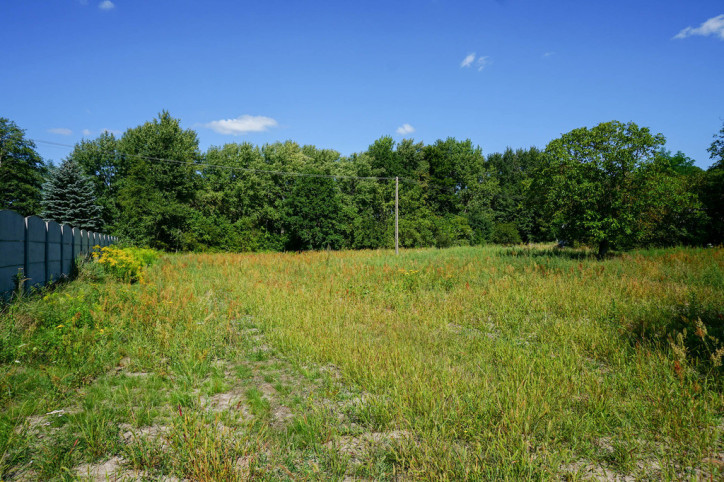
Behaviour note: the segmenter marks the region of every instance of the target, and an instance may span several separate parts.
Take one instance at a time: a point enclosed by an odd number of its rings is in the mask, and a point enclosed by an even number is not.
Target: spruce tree
[[[67,224],[77,228],[96,231],[101,229],[101,209],[96,200],[92,180],[84,175],[81,167],[74,161],[67,159],[57,168],[52,171],[48,181],[43,186],[43,198],[41,203],[43,208],[43,217],[47,220],[52,220],[62,224]]]

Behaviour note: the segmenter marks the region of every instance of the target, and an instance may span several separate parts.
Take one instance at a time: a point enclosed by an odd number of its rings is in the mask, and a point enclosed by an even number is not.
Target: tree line
[[[390,136],[377,139],[363,152],[343,157],[336,151],[288,141],[258,146],[248,143],[230,143],[201,152],[196,131],[181,128],[179,120],[164,111],[151,121],[130,129],[118,138],[110,132],[78,143],[57,168],[42,161],[32,140],[12,121],[0,117],[0,207],[118,236],[133,243],[166,250],[223,250],[234,251],[390,248],[394,243],[394,178],[399,176],[400,246],[411,247],[552,241],[596,245],[603,256],[608,250],[647,246],[722,244],[724,234],[724,127],[715,135],[709,151],[714,164],[704,172],[686,154],[666,151],[664,137],[634,123],[606,122],[591,128],[578,128],[551,141],[542,151],[534,147],[487,154],[468,140],[445,139],[426,145],[408,138],[397,143]]]

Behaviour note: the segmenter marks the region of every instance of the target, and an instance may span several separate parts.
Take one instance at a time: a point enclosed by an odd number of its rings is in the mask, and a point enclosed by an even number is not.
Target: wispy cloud
[[[401,126],[397,128],[396,132],[401,135],[406,135],[415,132],[415,128],[409,124],[407,123],[406,123]]]
[[[490,61],[488,56],[481,56],[483,57],[479,57],[476,63],[476,64],[478,71],[481,71],[491,64],[491,61]]]
[[[243,115],[233,119],[225,119],[209,122],[203,126],[211,129],[220,134],[235,135],[245,134],[251,132],[262,132],[278,125],[277,121],[273,118],[262,116]]]
[[[481,56],[476,58],[476,53],[474,52],[464,58],[460,65],[461,68],[469,68],[475,66],[479,72],[483,70],[492,63],[488,56]]]
[[[722,14],[711,18],[702,23],[699,27],[695,28],[689,26],[680,31],[677,35],[672,38],[676,39],[683,39],[692,36],[717,36],[724,41],[724,14]]]
[[[67,128],[51,128],[47,130],[49,133],[67,136],[72,135],[72,130]]]
[[[554,55],[556,53],[552,51],[548,51],[550,52],[546,52],[541,56],[544,58],[548,58]]]
[[[115,136],[119,136],[123,133],[120,130],[104,128],[97,131],[100,134],[111,134]],[[91,130],[86,128],[82,130],[82,135],[86,137],[90,137],[90,136],[94,135],[94,131]]]
[[[473,63],[475,59],[476,55],[475,53],[471,53],[464,58],[460,65],[461,68],[470,67]]]
[[[104,10],[110,10],[114,8],[116,8],[115,7],[114,3],[110,0],[103,0],[98,6],[99,9]]]

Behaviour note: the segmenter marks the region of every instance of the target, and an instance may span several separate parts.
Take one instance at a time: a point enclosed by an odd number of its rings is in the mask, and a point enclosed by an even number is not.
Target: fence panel
[[[61,266],[62,255],[61,250],[61,229],[59,224],[54,221],[47,221],[46,262],[46,280],[58,280],[62,275]]]
[[[62,273],[69,275],[71,272],[73,264],[73,227],[66,225],[61,225],[61,269]]]
[[[74,259],[81,255],[82,250],[81,249],[82,242],[81,231],[79,228],[72,228],[73,246],[73,257]]]
[[[83,229],[82,228],[80,232],[81,240],[81,250],[79,254],[84,255],[88,253],[88,248],[89,240],[88,231]]]
[[[25,274],[28,279],[28,286],[43,285],[46,281],[46,255],[47,227],[46,222],[39,217],[35,216],[26,217],[26,253]]]
[[[25,260],[25,219],[19,214],[13,211],[0,209],[0,293],[12,291],[14,287],[14,281],[13,277],[17,274],[19,269],[23,269]]]
[[[26,280],[25,287],[38,286],[52,280],[58,280],[64,275],[71,274],[75,258],[90,254],[95,245],[106,246],[116,243],[116,238],[100,233],[91,232],[66,225],[60,225],[53,221],[45,221],[37,216],[24,217],[11,210],[0,210],[0,296],[7,297],[15,287],[14,277],[21,271]]]

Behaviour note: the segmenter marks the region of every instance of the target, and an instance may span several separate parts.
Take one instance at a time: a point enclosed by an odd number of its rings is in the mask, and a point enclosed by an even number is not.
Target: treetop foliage
[[[36,214],[40,211],[41,188],[46,170],[45,164],[35,150],[36,146],[33,142],[25,137],[25,133],[13,122],[0,116],[0,209],[12,209],[25,216]]]
[[[621,246],[635,235],[637,221],[643,207],[639,205],[641,200],[635,193],[636,187],[641,181],[640,175],[648,164],[653,163],[655,152],[666,142],[662,134],[651,134],[648,128],[641,128],[632,122],[625,124],[615,121],[600,124],[590,129],[584,128],[575,129],[550,142],[546,148],[547,159],[538,172],[536,186],[544,203],[545,211],[557,235],[566,239],[598,244],[600,255],[605,255],[611,245]]]
[[[710,154],[710,158],[716,162],[709,169],[724,169],[724,123],[718,134],[714,134],[714,140],[708,149],[707,149]]]
[[[717,164],[705,172],[683,153],[664,150],[664,137],[634,123],[609,122],[573,130],[551,141],[543,151],[534,147],[486,154],[469,140],[449,138],[426,145],[408,138],[398,142],[388,136],[375,140],[365,151],[346,157],[336,151],[288,141],[257,146],[246,142],[213,146],[201,153],[197,134],[164,111],[153,120],[127,130],[120,138],[108,133],[78,143],[67,158],[89,178],[105,231],[142,245],[169,250],[280,250],[389,248],[394,246],[395,177],[399,177],[400,245],[406,247],[469,245],[504,240],[508,242],[561,240],[598,245],[601,255],[611,248],[623,249],[645,245],[721,243],[724,232],[721,172],[724,127],[709,149]],[[14,168],[8,171],[0,164],[0,176],[21,180],[12,200],[3,190],[3,208],[25,202],[37,214],[44,167],[33,146],[11,122],[2,119],[3,141],[0,159],[5,164],[12,147]]]

